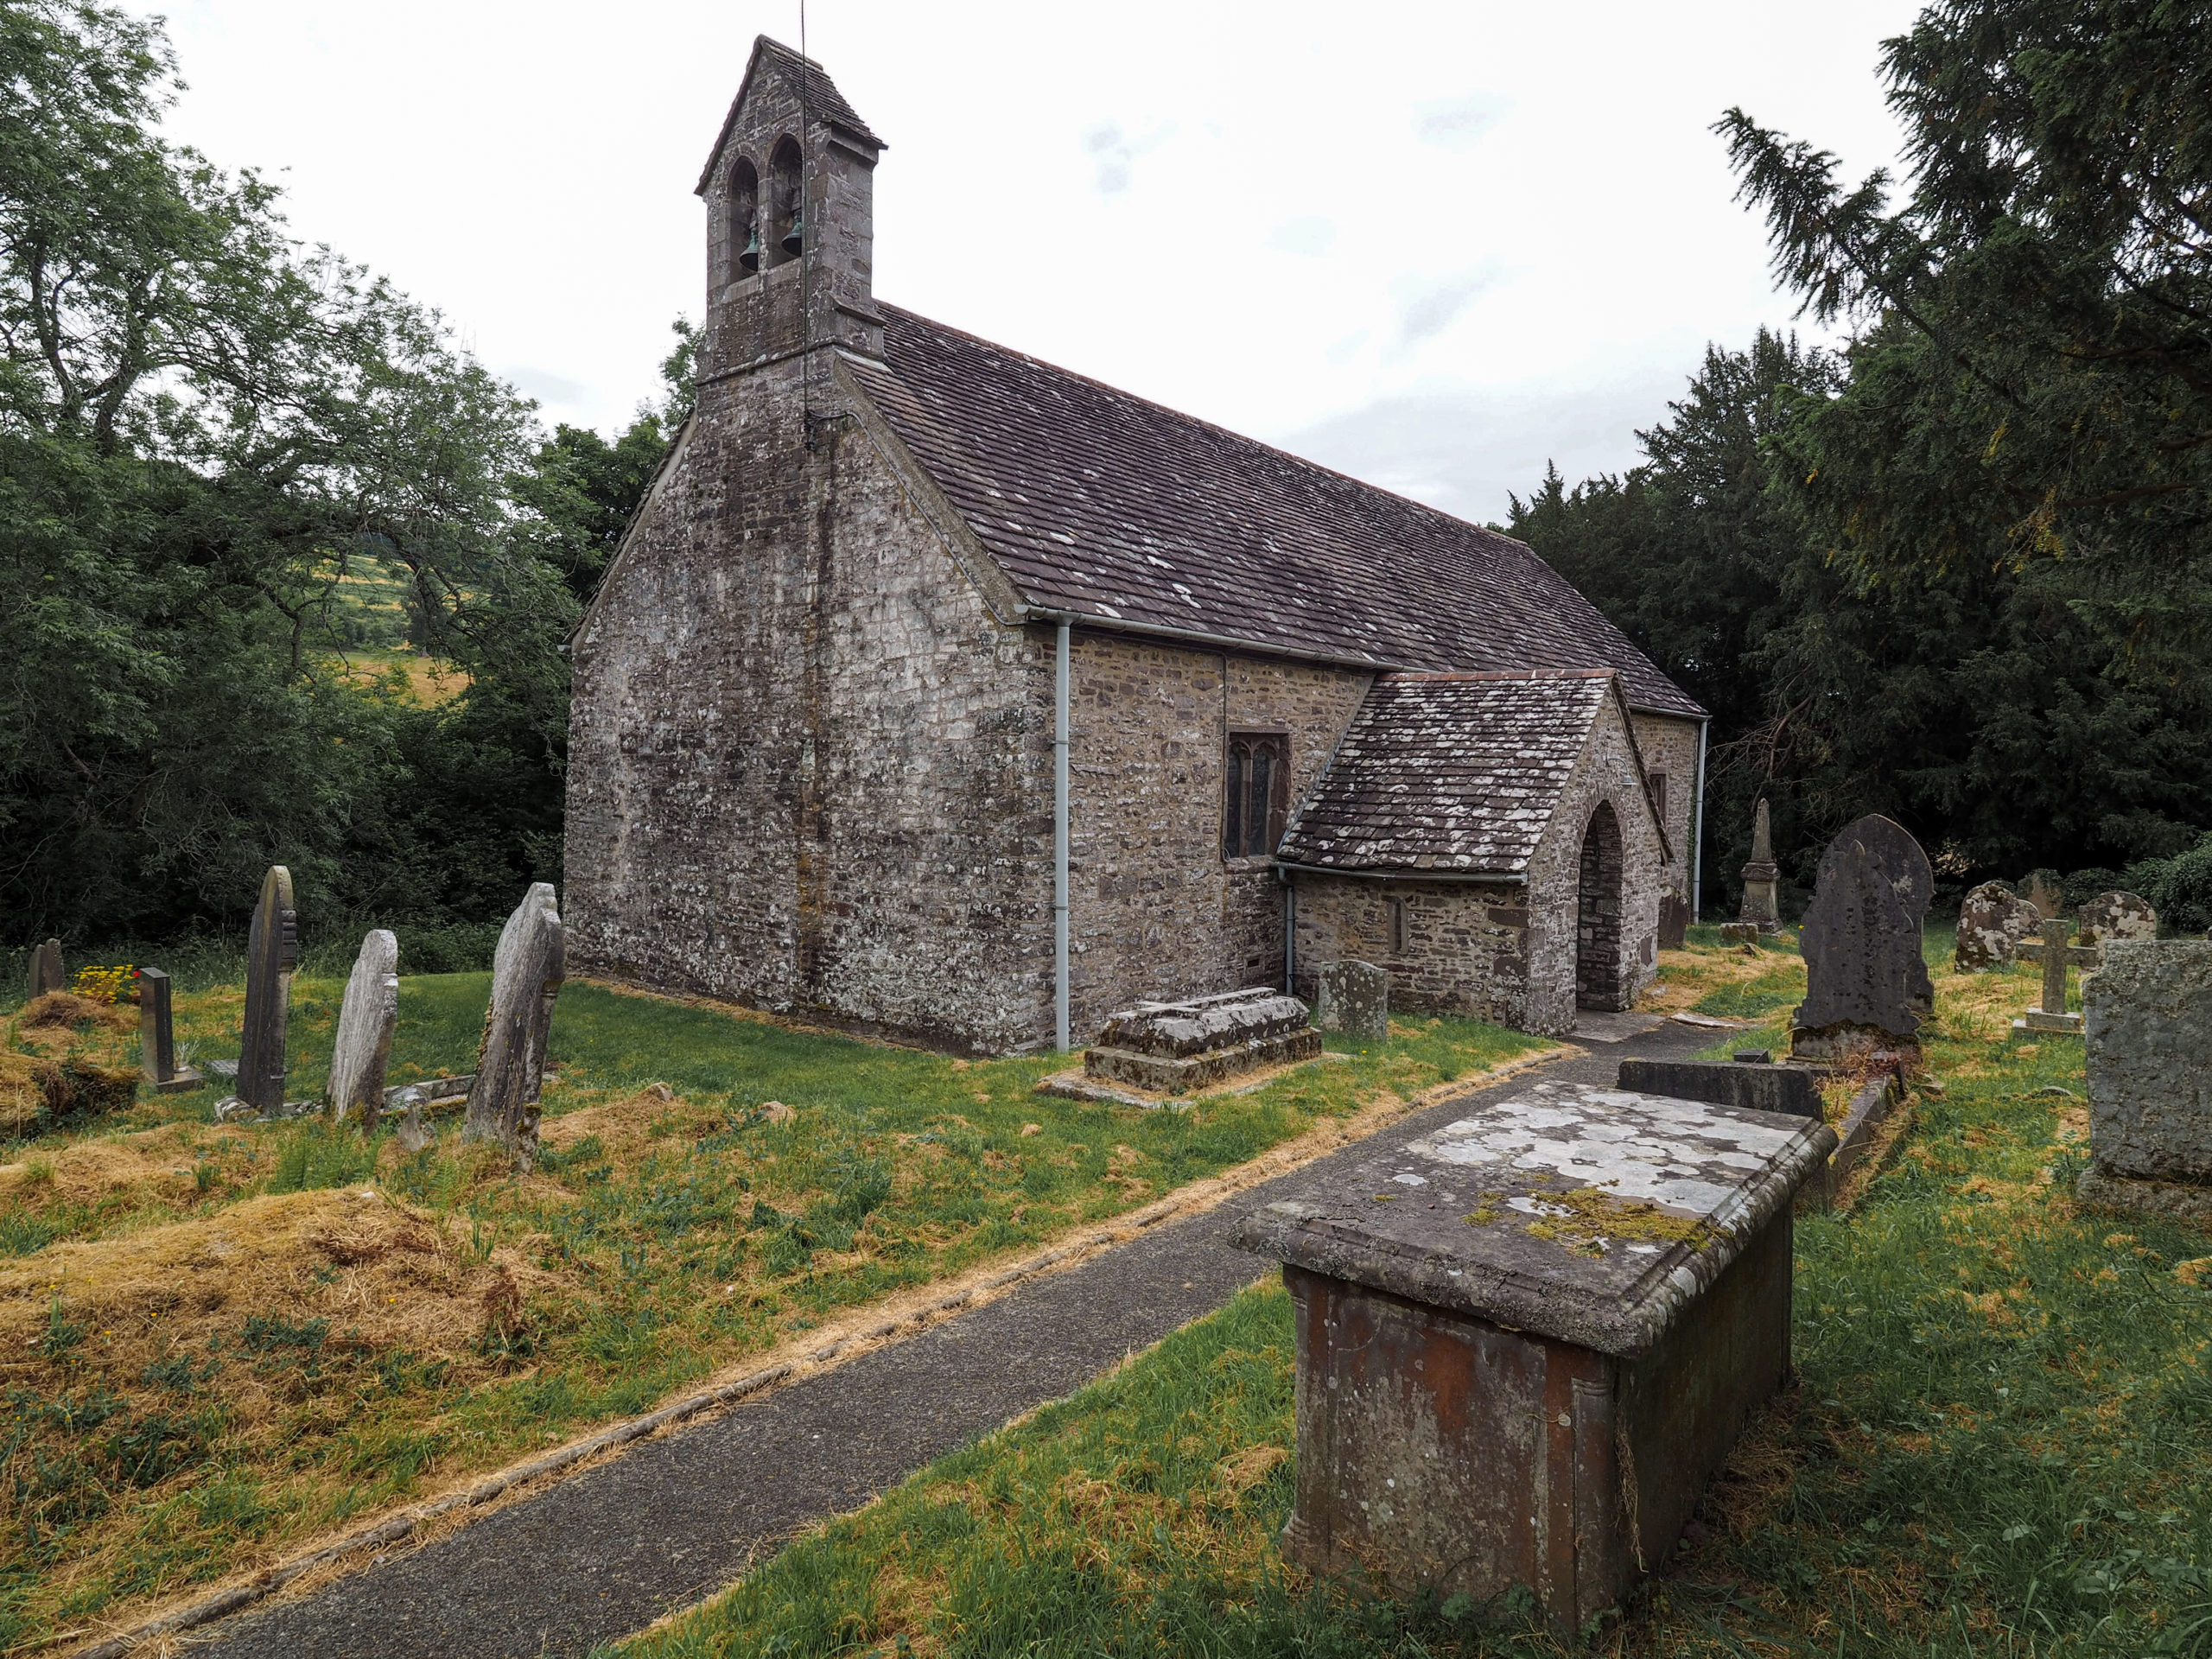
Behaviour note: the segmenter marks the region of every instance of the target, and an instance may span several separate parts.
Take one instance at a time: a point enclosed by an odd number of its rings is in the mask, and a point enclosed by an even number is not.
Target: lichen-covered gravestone
[[[2131,893],[2115,891],[2101,893],[2083,904],[2079,910],[2078,943],[2084,947],[2117,941],[2155,940],[2158,936],[2158,917],[2149,901]]]
[[[564,933],[551,884],[536,883],[505,924],[495,955],[491,999],[476,1073],[468,1095],[464,1132],[467,1138],[498,1141],[510,1148],[519,1165],[526,1166],[535,1159],[544,1061],[551,1016],[565,971]]]
[[[374,1131],[382,1108],[384,1086],[396,1024],[398,995],[397,946],[394,934],[385,930],[371,930],[365,937],[345,992],[337,1027],[327,1095],[327,1109],[335,1121],[359,1124],[364,1130]]]
[[[237,1097],[264,1116],[276,1114],[283,1105],[287,1075],[287,1039],[290,981],[297,964],[297,919],[291,880],[286,867],[271,867],[265,875],[249,932],[245,1006],[236,1084]]]
[[[1313,1026],[1325,1030],[1339,1030],[1363,1040],[1388,1040],[1389,976],[1386,970],[1362,961],[1347,960],[1322,963],[1316,971],[1317,995],[1313,1016]]]
[[[1771,933],[1778,930],[1778,867],[1773,856],[1768,804],[1763,797],[1756,804],[1751,859],[1742,869],[1743,895],[1739,921],[1756,925],[1760,931]]]
[[[2146,1211],[2201,1222],[2212,1219],[2212,941],[2111,941],[2102,947],[2103,965],[2083,986],[2092,1161],[2077,1185],[2081,1198],[2099,1206]]]
[[[59,939],[50,938],[34,950],[29,963],[27,983],[27,1001],[64,988],[65,978]]]
[[[1932,1015],[1934,992],[1923,955],[1923,924],[1933,889],[1933,868],[1916,840],[1904,828],[1878,815],[1868,815],[1841,831],[1822,855],[1815,896],[1801,930],[1801,948],[1808,967],[1808,995],[1793,1016],[1792,1052],[1800,1058],[1841,1058],[1860,1052],[1910,1049],[1916,1045],[1921,1022]]]
[[[2007,966],[2017,960],[2021,942],[2037,934],[2042,920],[2034,906],[2001,882],[1992,881],[1980,885],[1967,894],[1961,908],[1954,965],[1961,972],[1980,972]]]
[[[2031,873],[2023,883],[2021,896],[2037,909],[2039,918],[2045,920],[2057,918],[2064,908],[2056,871],[2037,870]]]

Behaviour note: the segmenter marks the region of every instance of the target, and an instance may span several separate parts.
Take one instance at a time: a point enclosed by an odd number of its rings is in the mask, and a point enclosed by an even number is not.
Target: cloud
[[[1393,394],[1273,440],[1298,454],[1475,522],[1503,520],[1511,493],[1526,499],[1541,480],[1546,463],[1555,462],[1570,484],[1595,474],[1619,472],[1642,460],[1635,432],[1664,417],[1668,398],[1681,396],[1682,373],[1657,368],[1609,384],[1493,393],[1466,387]]]
[[[1401,315],[1402,338],[1408,344],[1429,339],[1445,332],[1476,296],[1493,283],[1494,277],[1484,273],[1470,273],[1435,286],[1408,302]]]
[[[1497,118],[1497,108],[1491,99],[1478,96],[1448,104],[1427,106],[1414,116],[1412,124],[1416,137],[1422,142],[1447,149],[1464,149],[1471,146]]]
[[[593,403],[594,390],[587,384],[549,372],[524,366],[517,366],[507,369],[505,377],[525,395],[543,404],[575,406]]]
[[[1310,215],[1287,221],[1275,226],[1268,235],[1268,246],[1312,257],[1325,254],[1333,246],[1339,231],[1334,221],[1324,216]]]

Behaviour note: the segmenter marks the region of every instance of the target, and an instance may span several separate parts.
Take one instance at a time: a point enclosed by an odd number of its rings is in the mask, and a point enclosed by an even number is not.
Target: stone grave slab
[[[2085,948],[2119,940],[2137,941],[2157,939],[2158,922],[2156,912],[2148,900],[2131,893],[2116,891],[2101,893],[2083,904],[2078,910],[2078,943]]]
[[[2082,1198],[2109,1207],[2137,1209],[2200,1221],[2212,1219],[2212,940],[2114,941],[2103,947],[2103,966],[2084,986],[2086,1057],[2092,1160],[2078,1183]]]
[[[1916,1049],[1921,1022],[1932,1016],[1934,991],[1923,954],[1923,923],[1933,891],[1933,868],[1916,840],[1902,827],[1878,815],[1868,815],[1839,833],[1821,857],[1815,895],[1801,929],[1800,945],[1808,967],[1808,995],[1792,1017],[1792,1052],[1799,1058],[1821,1058]]]
[[[235,1087],[237,1097],[253,1111],[270,1116],[283,1109],[287,1077],[287,1046],[289,987],[298,961],[298,925],[291,880],[286,867],[275,866],[266,872],[249,931],[245,1005]]]
[[[2081,1035],[2083,1030],[2083,1015],[2067,1012],[2067,970],[2070,965],[2091,969],[2100,964],[2101,954],[2099,948],[2069,945],[2067,939],[2069,924],[2056,917],[2040,924],[2041,940],[2018,947],[2018,955],[2023,959],[2040,963],[2044,973],[2040,1001],[2012,1022],[2012,1035],[2015,1040],[2046,1034]]]
[[[379,928],[365,934],[346,988],[340,1013],[326,1096],[328,1112],[339,1122],[353,1123],[367,1131],[375,1130],[383,1105],[385,1082],[396,1025],[398,996],[397,947],[394,934]]]
[[[1820,1087],[1825,1074],[1810,1067],[1764,1061],[1730,1063],[1631,1058],[1619,1063],[1617,1086],[1624,1090],[1708,1103],[1818,1121],[1824,1117]]]
[[[1778,904],[1779,868],[1773,856],[1769,804],[1763,797],[1756,804],[1751,861],[1742,868],[1743,895],[1738,920],[1769,934],[1779,927]]]
[[[1793,1196],[1837,1145],[1824,1123],[1572,1083],[1538,1084],[1346,1171],[1332,1172],[1243,1217],[1230,1242],[1280,1262],[1296,1309],[1297,1490],[1284,1553],[1317,1573],[1373,1574],[1400,1593],[1465,1594],[1479,1603],[1527,1585],[1554,1623],[1571,1630],[1618,1601],[1643,1570],[1667,1561],[1682,1526],[1748,1417],[1789,1376]]]
[[[2008,966],[2017,959],[2019,944],[2035,935],[2042,924],[2035,907],[2000,881],[1980,884],[1967,893],[1962,902],[1954,960],[1955,968],[1961,972],[1981,972]]]
[[[1308,1009],[1300,1000],[1268,988],[1252,988],[1174,1002],[1143,1002],[1110,1016],[1084,1058],[1085,1077],[1163,1094],[1187,1094],[1208,1088],[1249,1071],[1317,1058],[1321,1051],[1320,1034],[1308,1025]]]
[[[534,1160],[547,1044],[555,1002],[565,975],[564,931],[551,884],[536,883],[505,925],[495,954],[491,999],[474,1079],[469,1092],[464,1126],[467,1138],[501,1141],[524,1166]]]
[[[1382,969],[1361,961],[1345,960],[1322,963],[1316,969],[1317,995],[1313,1014],[1313,1024],[1320,1030],[1338,1030],[1365,1040],[1385,1041],[1389,1035],[1389,974]]]
[[[157,968],[140,969],[138,979],[141,1020],[141,1063],[143,1077],[160,1093],[188,1092],[201,1086],[203,1080],[198,1070],[176,1065],[174,1031],[172,976]]]
[[[1761,935],[1761,929],[1757,922],[1738,921],[1721,924],[1719,930],[1721,942],[1726,944],[1756,946]]]

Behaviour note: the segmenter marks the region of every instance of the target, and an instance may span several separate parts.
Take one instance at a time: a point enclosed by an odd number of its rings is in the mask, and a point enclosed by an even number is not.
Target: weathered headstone
[[[506,922],[495,953],[491,999],[474,1080],[469,1092],[463,1133],[469,1139],[498,1141],[509,1147],[520,1165],[534,1161],[547,1043],[553,1009],[565,972],[564,932],[551,884],[536,883]]]
[[[2084,985],[2086,1054],[2092,1161],[2078,1182],[2081,1197],[2102,1206],[2137,1209],[2201,1222],[2212,1219],[2212,940],[2114,941],[2102,947],[2103,966]]]
[[[1758,923],[1739,921],[1722,924],[1719,928],[1720,941],[1725,944],[1756,947],[1761,936],[1761,931]]]
[[[1249,1071],[1317,1058],[1321,1050],[1320,1035],[1308,1024],[1308,1009],[1300,1000],[1265,986],[1174,1002],[1142,1002],[1112,1014],[1084,1054],[1084,1077],[1172,1096],[1208,1088]]]
[[[2084,1017],[2066,1011],[2068,967],[2096,968],[2101,963],[2101,950],[2095,947],[2069,946],[2067,938],[2070,925],[2062,918],[2055,918],[2041,923],[2041,941],[2020,945],[2017,953],[2023,959],[2040,963],[2044,980],[2039,1003],[2012,1021],[2012,1034],[2016,1039],[2041,1034],[2082,1034]]]
[[[26,1001],[65,988],[65,980],[60,941],[50,938],[33,951],[29,966]]]
[[[175,1062],[171,978],[164,970],[147,967],[139,970],[138,978],[141,1018],[141,1053],[143,1075],[161,1093],[185,1092],[200,1087],[203,1080],[198,1071],[189,1067],[179,1067]]]
[[[366,1131],[374,1131],[382,1108],[385,1082],[397,1018],[398,993],[397,941],[393,933],[379,928],[365,934],[345,992],[337,1027],[327,1093],[327,1110],[340,1122],[354,1122]]]
[[[2155,940],[2158,937],[2158,917],[2149,901],[2133,893],[2118,891],[2103,893],[2083,904],[2079,910],[2079,943],[2085,947],[2116,941]]]
[[[1739,920],[1757,925],[1763,933],[1778,930],[1778,868],[1773,857],[1768,804],[1763,797],[1756,804],[1751,857],[1742,871],[1744,887]]]
[[[1961,904],[1954,963],[1959,972],[1980,972],[2010,965],[2017,957],[2021,942],[2037,933],[2042,919],[2034,906],[2001,882],[1991,881],[1971,889]]]
[[[1630,1058],[1621,1062],[1617,1077],[1618,1087],[1640,1094],[1709,1103],[1745,1109],[1819,1120],[1823,1116],[1820,1084],[1825,1074],[1809,1066],[1744,1062],[1726,1063]]]
[[[1359,1039],[1380,1042],[1388,1039],[1389,976],[1386,970],[1359,960],[1347,960],[1321,963],[1316,971],[1317,994],[1312,1023],[1319,1030],[1340,1030]]]
[[[1923,955],[1923,923],[1933,890],[1933,868],[1916,841],[1899,825],[1878,815],[1869,815],[1840,833],[1824,853],[1801,934],[1801,948],[1808,967],[1808,995],[1792,1018],[1792,1051],[1799,1058],[1835,1058],[1865,1051],[1915,1047],[1922,1021],[1932,1016],[1934,991]]]
[[[283,1106],[287,1071],[287,1039],[290,982],[297,963],[297,920],[291,880],[287,868],[276,865],[265,875],[249,932],[245,1006],[236,1084],[237,1097],[258,1114],[273,1115]]]
[[[2038,869],[2031,873],[2022,885],[2021,896],[2035,907],[2041,919],[2048,920],[2059,917],[2064,907],[2056,872]]]
[[[1689,906],[1684,899],[1672,892],[1662,893],[1660,903],[1657,937],[1658,948],[1662,950],[1680,950],[1684,947],[1690,915]]]

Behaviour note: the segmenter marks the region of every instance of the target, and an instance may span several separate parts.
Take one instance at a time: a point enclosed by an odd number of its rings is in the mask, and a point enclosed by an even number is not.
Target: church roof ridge
[[[1614,671],[1635,708],[1681,718],[1701,719],[1706,712],[1525,543],[1212,423],[894,306],[884,304],[885,361],[849,363],[859,384],[1031,608],[1081,621],[1191,633],[1269,650],[1370,663],[1379,671]]]
[[[728,143],[739,113],[754,79],[764,60],[772,60],[801,83],[808,112],[830,126],[846,131],[879,150],[890,148],[866,124],[843,97],[820,63],[764,35],[757,35],[746,70],[710,150],[694,193],[703,196],[710,187],[716,165]]]

